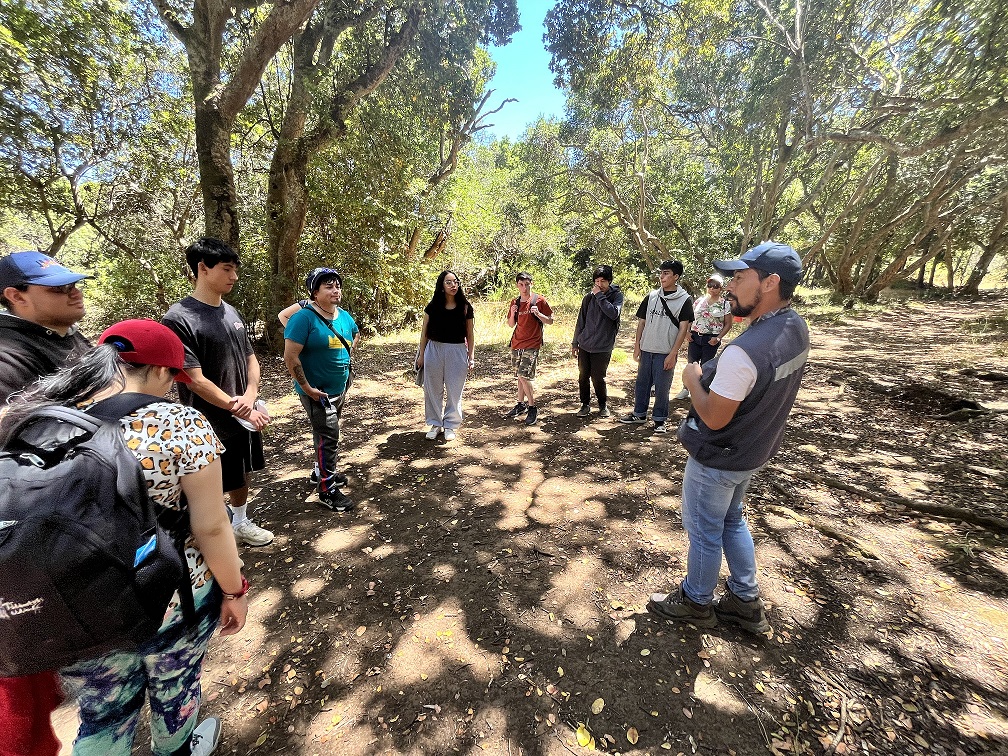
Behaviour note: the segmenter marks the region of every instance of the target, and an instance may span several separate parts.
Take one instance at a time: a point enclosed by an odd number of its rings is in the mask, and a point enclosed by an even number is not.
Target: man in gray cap
[[[647,606],[650,612],[669,621],[686,621],[704,629],[722,622],[734,623],[753,633],[766,633],[770,628],[758,589],[754,543],[743,513],[743,497],[752,477],[780,448],[789,414],[798,391],[809,350],[808,330],[804,319],[789,307],[792,295],[802,276],[802,262],[794,248],[774,242],[765,242],[747,251],[740,259],[715,262],[715,268],[733,274],[726,288],[733,315],[750,319],[749,329],[734,339],[718,357],[702,365],[693,362],[684,369],[683,380],[694,401],[677,435],[689,454],[682,484],[682,519],[689,541],[686,577],[673,593],[652,595]],[[714,601],[723,553],[730,573],[723,596]]]
[[[64,366],[74,364],[92,345],[78,332],[76,324],[85,316],[83,294],[78,285],[88,275],[71,271],[49,256],[37,251],[22,251],[0,258],[0,302],[6,311],[0,314],[0,403],[5,403],[10,396]]]

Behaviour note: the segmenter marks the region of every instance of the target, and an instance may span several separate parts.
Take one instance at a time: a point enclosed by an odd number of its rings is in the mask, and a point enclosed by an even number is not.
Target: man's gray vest
[[[743,349],[757,368],[757,378],[752,390],[740,404],[732,420],[723,428],[716,430],[709,429],[692,408],[679,429],[677,437],[693,458],[702,464],[716,469],[738,471],[759,469],[776,453],[782,442],[787,419],[800,386],[803,370],[809,351],[809,335],[805,322],[793,309],[787,308],[767,318],[758,320],[730,343]],[[704,364],[700,385],[707,391],[715,377],[719,357]]]

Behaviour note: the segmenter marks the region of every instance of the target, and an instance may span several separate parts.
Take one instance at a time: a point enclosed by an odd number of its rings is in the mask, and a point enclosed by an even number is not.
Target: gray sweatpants
[[[461,403],[463,390],[468,374],[468,351],[465,343],[446,343],[428,340],[424,354],[424,388],[426,424],[456,430],[462,424],[463,416]]]

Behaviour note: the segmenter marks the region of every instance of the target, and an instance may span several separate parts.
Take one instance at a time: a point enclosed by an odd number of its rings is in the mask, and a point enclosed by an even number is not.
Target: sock
[[[240,507],[232,507],[233,515],[232,525],[237,525],[247,519],[247,504]]]

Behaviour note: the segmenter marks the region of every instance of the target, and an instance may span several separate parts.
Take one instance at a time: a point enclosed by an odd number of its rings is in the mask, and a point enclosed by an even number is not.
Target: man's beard
[[[733,316],[738,317],[748,317],[754,309],[760,304],[762,299],[761,292],[757,290],[755,296],[755,300],[752,305],[746,307],[742,306],[734,296],[730,294],[729,299],[731,303],[731,311]]]

